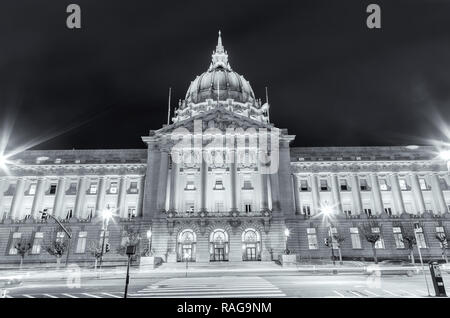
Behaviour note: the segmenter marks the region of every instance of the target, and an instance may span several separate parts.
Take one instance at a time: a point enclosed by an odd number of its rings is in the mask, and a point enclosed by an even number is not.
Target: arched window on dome
[[[261,261],[261,239],[260,235],[258,231],[252,228],[248,228],[242,233],[242,239],[243,261]]]
[[[177,262],[194,262],[196,255],[196,235],[194,231],[190,229],[186,229],[179,233],[177,240]]]

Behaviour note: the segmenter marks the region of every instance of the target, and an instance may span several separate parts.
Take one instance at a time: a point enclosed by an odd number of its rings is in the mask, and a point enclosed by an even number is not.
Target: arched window
[[[177,261],[181,262],[185,262],[189,261],[191,262],[195,261],[196,249],[196,235],[194,231],[189,229],[186,229],[179,233],[177,240]]]
[[[255,229],[249,228],[244,231],[242,235],[242,239],[243,259],[245,261],[261,261],[261,240],[259,232]]]
[[[210,261],[228,261],[229,245],[229,240],[228,235],[226,231],[222,229],[217,229],[210,233]]]

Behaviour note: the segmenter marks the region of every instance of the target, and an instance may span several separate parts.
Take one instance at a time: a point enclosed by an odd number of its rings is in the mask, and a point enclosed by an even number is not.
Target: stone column
[[[361,195],[360,190],[360,186],[358,181],[358,177],[356,174],[352,174],[351,176],[352,184],[352,193],[354,205],[355,213],[358,214],[362,214],[363,212]]]
[[[438,205],[440,214],[443,214],[447,212],[447,207],[440,184],[438,175],[437,173],[433,173],[431,177],[432,183],[432,190],[434,195],[437,200]]]
[[[267,174],[261,173],[261,169],[260,171],[261,185],[261,210],[264,211],[268,210],[269,209],[268,194],[268,188],[267,181],[268,179]]]
[[[231,202],[231,211],[236,211],[238,210],[237,203],[237,191],[239,186],[237,183],[237,171],[236,162],[237,160],[236,156],[236,152],[235,150],[231,150],[231,154],[230,173],[230,182]]]
[[[83,209],[84,207],[87,188],[87,179],[85,176],[81,176],[78,183],[76,201],[75,199],[74,213],[74,217],[80,220],[83,216]]]
[[[411,173],[410,176],[411,184],[414,200],[415,205],[418,216],[419,215],[423,214],[425,211],[425,205],[422,191],[421,190],[418,176],[414,173]]]
[[[1,178],[0,181],[0,209],[4,208],[3,207],[2,203],[4,196],[4,192],[7,191],[8,181],[9,180],[5,178]],[[0,221],[3,216],[0,214]],[[0,213],[4,212],[1,210],[0,210]]]
[[[370,173],[371,183],[372,193],[374,201],[374,205],[376,210],[375,213],[379,215],[383,213],[384,211],[384,207],[382,199],[381,191],[380,190],[378,178],[376,173],[372,173],[371,175]]]
[[[138,202],[136,214],[139,217],[143,217],[143,207],[144,189],[144,180],[145,182],[144,176],[140,176],[139,179],[138,198]]]
[[[99,181],[97,192],[97,195],[95,216],[101,216],[101,214],[104,208],[105,190],[106,192],[105,187],[106,177],[104,176],[100,176]]]
[[[35,194],[33,199],[32,208],[32,217],[36,219],[40,218],[39,212],[43,210],[43,205],[42,207],[45,189],[45,180],[43,177],[39,177],[37,182]]]
[[[337,214],[341,214],[343,213],[341,201],[339,185],[338,176],[335,172],[331,176],[331,185],[332,191],[333,203],[335,210],[339,213]]]
[[[178,164],[174,161],[176,160],[172,160],[171,174],[170,187],[170,199],[169,210],[173,212],[176,210],[176,185],[178,169]]]
[[[400,187],[399,184],[398,176],[395,172],[390,175],[391,185],[391,189],[393,194],[394,204],[396,209],[396,213],[399,215],[405,212],[405,209],[403,200]]]
[[[313,214],[321,213],[320,212],[321,206],[320,201],[320,197],[319,188],[318,184],[317,175],[313,174],[311,176],[311,181],[313,208]]]
[[[201,184],[200,188],[201,194],[201,200],[200,211],[206,211],[207,209],[207,194],[208,190],[207,185],[207,179],[208,169],[206,159],[203,155],[202,157],[201,166]]]
[[[127,186],[127,177],[125,176],[120,176],[119,187],[119,191],[117,201],[117,207],[119,214],[120,218],[127,218],[127,213],[125,205],[126,194]],[[142,192],[141,190],[138,191]]]
[[[168,150],[163,149],[161,152],[161,157],[159,177],[158,186],[158,199],[157,208],[160,212],[165,210],[166,195],[167,186],[169,161],[169,157]]]
[[[293,174],[292,177],[294,194],[295,204],[295,212],[296,214],[300,212],[301,211],[301,207],[299,195],[299,188],[298,179],[297,175]]]
[[[65,194],[65,185],[66,181],[64,177],[60,177],[58,181],[56,194],[55,197],[53,208],[53,216],[61,218],[65,218],[64,212],[63,210],[63,206]]]
[[[17,182],[17,183],[14,196],[11,205],[11,210],[10,208],[11,214],[11,219],[15,219],[20,217],[21,215],[21,209],[24,195],[25,187],[25,179],[23,178],[19,178]]]
[[[272,202],[272,209],[276,211],[281,209],[280,202],[280,198],[279,181],[278,177],[279,177],[278,173],[272,173],[274,174],[270,174],[271,194]]]

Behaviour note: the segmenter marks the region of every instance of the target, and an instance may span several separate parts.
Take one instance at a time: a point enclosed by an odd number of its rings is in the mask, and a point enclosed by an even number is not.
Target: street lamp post
[[[287,227],[284,231],[285,241],[285,254],[288,254],[289,253],[288,248],[288,238],[290,234],[290,232],[288,228]]]
[[[332,217],[334,213],[333,207],[327,204],[320,208],[322,212],[326,221],[326,226],[328,230],[329,234],[330,241],[328,243],[331,249],[331,254],[333,265],[334,266],[336,266],[334,251],[333,240],[333,231],[332,224],[330,220]],[[333,268],[333,274],[337,274],[337,270]]]
[[[428,285],[428,281],[426,275],[424,266],[422,257],[420,248],[418,239],[417,238],[417,233],[418,229],[416,228],[414,228],[414,233],[419,256],[421,264],[422,270],[424,277],[427,288],[428,296],[432,296],[430,294],[429,286]]]
[[[107,208],[109,209],[103,210],[102,215],[103,219],[102,230],[102,243],[99,266],[101,270],[103,258],[104,253],[105,243],[106,233],[108,228],[109,222],[112,216],[112,212],[111,209]]]
[[[151,251],[151,246],[152,240],[151,242],[152,237],[152,233],[151,229],[149,229],[146,234],[147,236],[149,246],[148,249],[148,256],[151,256],[152,252]]]

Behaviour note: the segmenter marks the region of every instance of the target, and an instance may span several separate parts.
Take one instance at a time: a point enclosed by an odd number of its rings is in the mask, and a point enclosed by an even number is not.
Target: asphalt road
[[[424,277],[421,273],[410,278],[405,275],[394,275],[374,277],[359,274],[317,275],[292,273],[250,273],[246,272],[220,273],[188,273],[188,278],[183,272],[169,275],[134,271],[130,276],[129,297],[167,297],[184,298],[219,297],[223,298],[240,297],[313,297],[340,298],[356,298],[373,297],[404,298],[427,297],[428,293]],[[79,281],[70,277],[48,275],[43,278],[35,275],[23,278],[23,283],[16,287],[8,289],[6,298],[122,298],[125,284],[125,272],[112,273],[82,275]],[[450,291],[450,275],[444,274],[444,281]],[[431,277],[427,275],[431,295],[435,296],[431,281]]]

